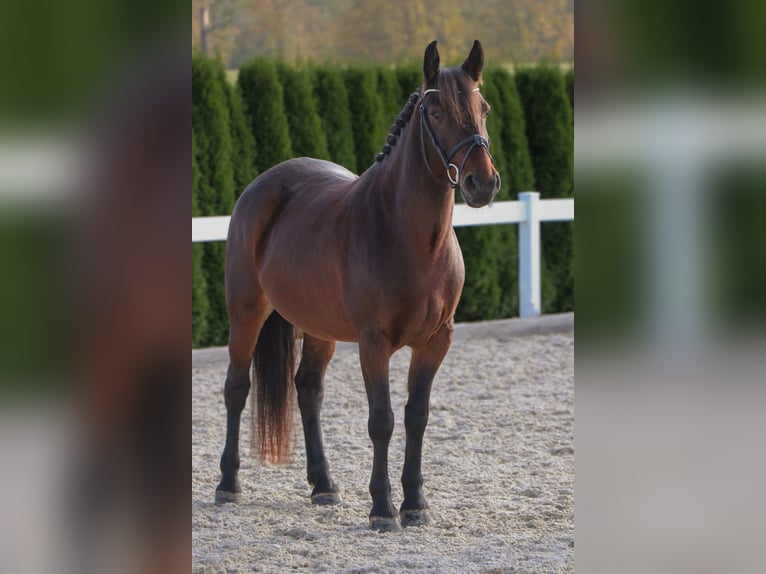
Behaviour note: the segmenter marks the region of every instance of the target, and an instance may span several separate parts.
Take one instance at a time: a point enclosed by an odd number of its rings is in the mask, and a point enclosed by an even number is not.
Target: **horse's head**
[[[500,188],[500,177],[490,157],[486,120],[490,107],[479,92],[484,56],[482,46],[477,39],[462,66],[439,70],[440,60],[435,40],[426,48],[424,59],[424,85],[420,99],[421,139],[424,159],[429,170],[440,178],[446,169],[446,176],[453,188],[458,187],[466,203],[472,207],[481,207],[491,202]],[[435,168],[440,160],[443,167]],[[426,145],[426,139],[430,139],[431,145]]]

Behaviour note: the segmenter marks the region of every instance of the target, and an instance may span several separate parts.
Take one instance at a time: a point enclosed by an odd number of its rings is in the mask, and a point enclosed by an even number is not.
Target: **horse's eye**
[[[485,118],[490,114],[491,110],[487,110],[486,112],[485,110],[484,116]]]
[[[439,111],[434,111],[430,113],[432,117],[437,120],[440,120],[442,116],[442,113]]]

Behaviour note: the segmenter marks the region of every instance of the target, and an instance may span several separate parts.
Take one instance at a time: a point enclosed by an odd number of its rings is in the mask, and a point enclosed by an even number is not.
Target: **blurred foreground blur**
[[[0,572],[168,572],[189,570],[188,437],[190,405],[188,370],[190,265],[188,244],[190,176],[188,162],[190,104],[188,54],[170,4],[102,3],[86,0],[32,8],[4,6],[0,37],[0,228],[0,451],[4,465],[0,486]]]
[[[760,522],[764,513],[766,397],[766,247],[764,240],[766,188],[764,3],[753,0],[718,3],[592,1],[578,3],[576,43],[577,330],[576,375],[577,428],[577,571],[590,572],[760,572],[766,533]],[[190,116],[188,56],[173,23],[187,24],[168,3],[98,3],[92,0],[56,4],[24,14],[24,5],[5,6],[0,28],[0,437],[4,468],[0,490],[0,572],[132,572],[189,570],[188,443],[190,400],[187,373],[190,302],[188,120]]]
[[[576,45],[575,162],[577,198],[576,257],[577,272],[576,437],[577,571],[591,573],[762,572],[761,553],[766,537],[761,521],[766,505],[760,491],[766,482],[766,353],[766,166],[766,111],[763,34],[753,24],[764,21],[764,3],[592,2],[578,4]]]

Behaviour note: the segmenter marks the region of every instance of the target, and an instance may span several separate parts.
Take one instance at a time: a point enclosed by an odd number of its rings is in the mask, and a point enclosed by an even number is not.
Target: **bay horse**
[[[361,368],[369,405],[368,431],[375,451],[369,489],[372,499],[370,527],[383,531],[430,523],[421,470],[422,441],[427,421],[432,381],[452,341],[454,316],[464,282],[464,263],[452,223],[455,187],[470,207],[490,204],[501,185],[490,155],[485,121],[490,107],[478,92],[485,54],[478,40],[460,67],[441,69],[436,40],[424,50],[423,83],[403,108],[374,164],[359,177],[339,165],[310,158],[296,158],[278,164],[258,176],[239,197],[231,217],[226,248],[225,292],[230,325],[228,348],[230,360],[224,391],[227,414],[226,442],[220,465],[222,477],[215,493],[218,504],[237,500],[241,490],[238,479],[240,418],[251,384],[249,370],[253,363],[260,459],[279,463],[289,455],[294,409],[293,378],[304,431],[308,482],[314,487],[310,498],[315,505],[339,503],[339,490],[331,476],[323,446],[320,418],[326,368],[334,352],[336,341],[358,342]],[[405,414],[406,448],[402,480],[404,500],[398,513],[392,502],[388,468],[388,448],[394,425],[389,392],[389,358],[404,345],[412,349]],[[296,375],[294,352],[296,329],[303,333],[302,354]]]

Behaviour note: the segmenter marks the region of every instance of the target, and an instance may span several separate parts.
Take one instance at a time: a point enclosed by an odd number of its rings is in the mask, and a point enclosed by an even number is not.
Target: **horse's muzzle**
[[[464,200],[471,207],[482,207],[491,203],[498,192],[500,188],[501,183],[499,174],[493,170],[490,178],[484,180],[474,173],[469,173],[463,177],[459,187]]]

